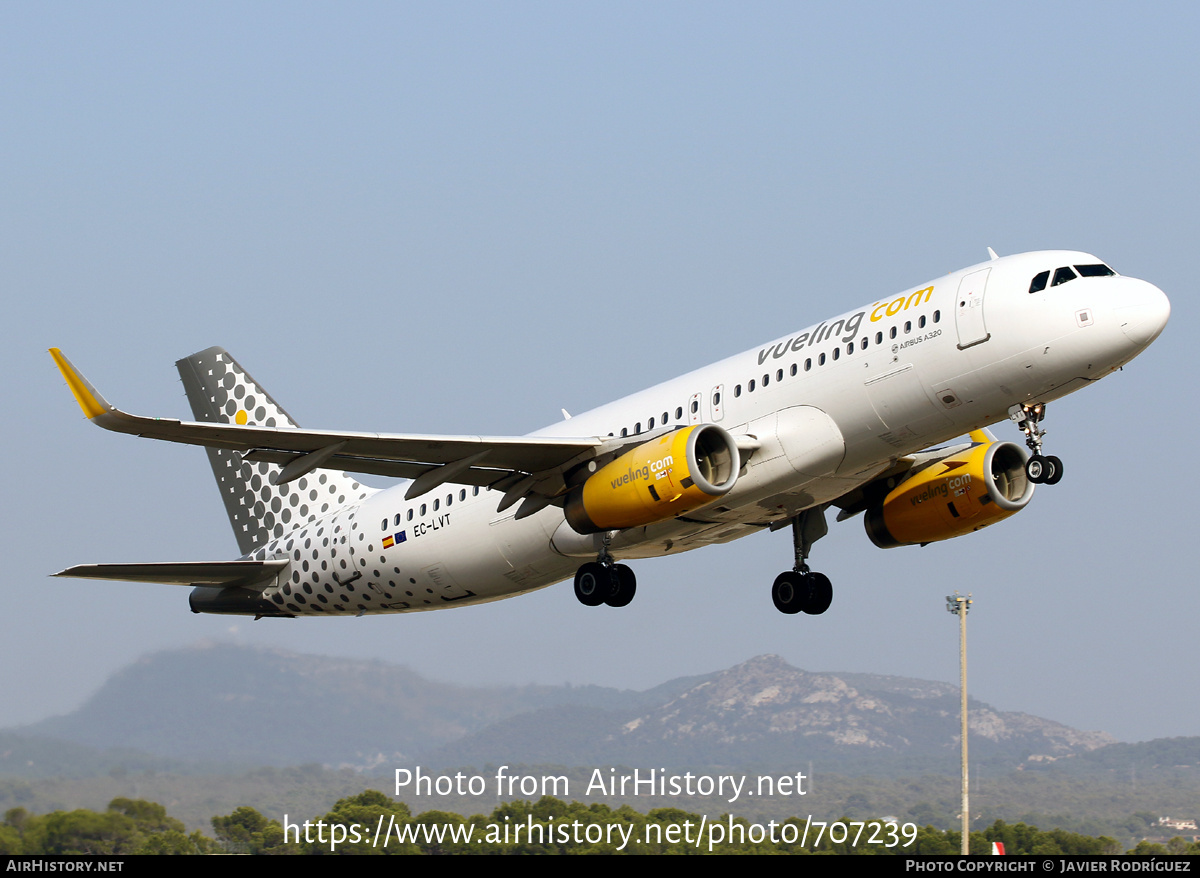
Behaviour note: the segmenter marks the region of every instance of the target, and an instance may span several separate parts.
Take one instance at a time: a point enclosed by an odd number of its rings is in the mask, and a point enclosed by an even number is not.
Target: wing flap
[[[403,461],[334,455],[323,465],[329,468],[350,471],[357,473],[415,480],[437,464],[426,462]],[[452,480],[454,484],[488,487],[511,474],[513,470],[482,466],[469,468],[455,475]],[[244,461],[286,465],[297,458],[297,454],[290,452],[257,448],[241,454]]]
[[[273,583],[277,575],[289,564],[288,560],[226,561],[126,563],[83,564],[71,567],[51,575],[61,577],[167,584],[187,586],[265,588]]]

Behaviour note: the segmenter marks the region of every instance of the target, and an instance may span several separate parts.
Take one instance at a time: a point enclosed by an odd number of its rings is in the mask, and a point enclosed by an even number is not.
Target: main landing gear
[[[625,607],[632,601],[636,592],[636,578],[634,572],[627,565],[615,563],[608,551],[610,535],[606,534],[598,561],[585,563],[578,568],[574,581],[574,589],[577,599],[586,606],[597,606],[604,604],[613,607]]]
[[[1026,463],[1026,474],[1030,481],[1036,484],[1056,484],[1061,480],[1063,472],[1063,462],[1056,456],[1043,456],[1042,451],[1042,441],[1046,432],[1039,425],[1045,415],[1046,406],[1041,404],[1036,405],[1016,404],[1009,409],[1009,415],[1026,437],[1026,443],[1032,454]]]
[[[805,511],[791,520],[796,564],[792,570],[782,573],[776,578],[772,587],[772,598],[776,609],[785,614],[806,613],[810,615],[821,615],[832,605],[833,588],[829,579],[821,573],[810,571],[806,561],[813,543],[827,533],[823,506]]]

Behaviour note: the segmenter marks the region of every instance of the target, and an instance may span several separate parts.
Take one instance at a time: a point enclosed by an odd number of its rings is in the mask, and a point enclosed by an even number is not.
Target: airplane
[[[869,540],[881,548],[927,544],[976,531],[1025,509],[1037,484],[1055,485],[1064,474],[1061,458],[1043,453],[1045,406],[1123,367],[1159,337],[1171,314],[1167,296],[1147,281],[1121,276],[1094,255],[1073,251],[1043,251],[1000,257],[988,247],[989,260],[892,295],[598,408],[521,437],[358,433],[302,429],[224,349],[213,347],[176,362],[196,421],[136,417],[112,406],[57,348],[49,350],[87,419],[108,430],[205,447],[240,550],[237,560],[77,565],[53,575],[188,585],[192,612],[279,617],[400,613],[482,603],[520,595],[573,577],[575,595],[583,605],[625,607],[636,594],[636,576],[626,561],[675,554],[766,530],[792,529],[793,563],[771,585],[772,602],[781,613],[819,615],[832,604],[833,584],[808,564],[813,544],[827,533],[826,510],[836,506],[839,522],[862,512]],[[996,440],[986,427],[1008,419],[1024,435],[1026,448]],[[383,490],[360,485],[356,473],[399,478],[407,481]]]

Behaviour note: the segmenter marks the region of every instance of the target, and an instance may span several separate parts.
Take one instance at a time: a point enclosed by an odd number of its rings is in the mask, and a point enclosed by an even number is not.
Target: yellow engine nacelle
[[[588,477],[584,483],[571,491],[565,505],[566,520],[576,532],[586,534],[646,525],[681,515],[712,502],[734,486],[740,467],[739,451],[731,435],[722,428],[712,424],[687,427],[650,440],[626,452]]]
[[[1008,517],[1026,506],[1034,491],[1034,484],[1026,477],[1024,452],[1016,444],[989,442],[950,456],[921,470],[891,491],[882,502],[868,508],[865,517],[865,527],[872,542],[880,548],[929,543],[966,534]]]

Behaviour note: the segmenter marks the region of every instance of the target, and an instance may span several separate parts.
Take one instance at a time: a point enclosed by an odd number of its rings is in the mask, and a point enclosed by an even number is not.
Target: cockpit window
[[[1042,291],[1046,288],[1049,278],[1049,270],[1038,273],[1032,280],[1029,290],[1030,294]]]
[[[1099,277],[1116,276],[1116,273],[1106,265],[1102,264],[1091,264],[1089,265],[1075,265],[1075,269],[1081,277]]]
[[[1051,286],[1056,286],[1068,282],[1077,278],[1075,272],[1069,267],[1061,267],[1055,270]]]

